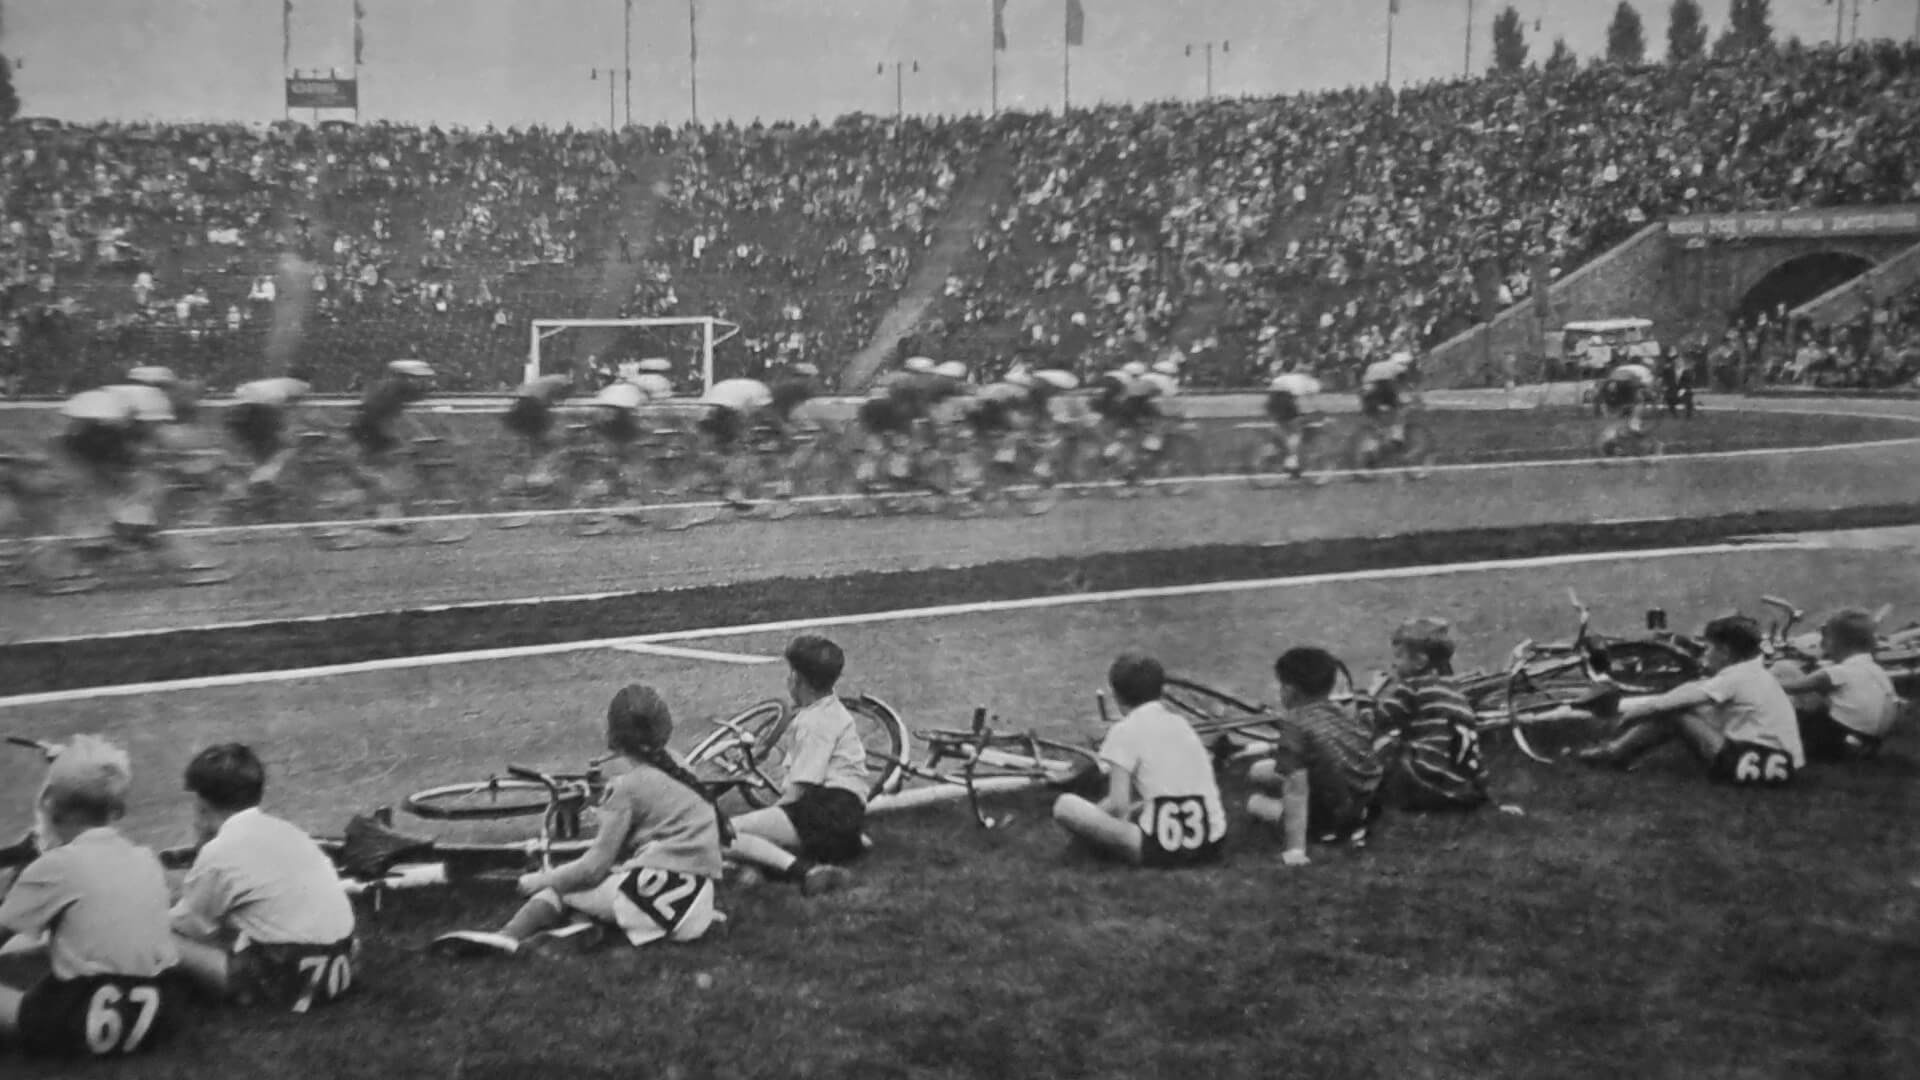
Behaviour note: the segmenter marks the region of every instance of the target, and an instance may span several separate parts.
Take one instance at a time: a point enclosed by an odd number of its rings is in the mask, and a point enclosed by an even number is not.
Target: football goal
[[[594,362],[628,377],[641,360],[660,356],[670,361],[675,387],[701,394],[714,382],[714,349],[740,333],[739,324],[709,316],[591,319],[532,319],[525,377],[528,382],[547,372],[577,368],[579,359],[570,358],[564,335],[583,330],[612,330],[615,334],[605,351],[594,356]]]

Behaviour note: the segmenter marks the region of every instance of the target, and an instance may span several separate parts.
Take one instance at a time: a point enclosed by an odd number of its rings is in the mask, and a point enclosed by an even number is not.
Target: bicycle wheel
[[[1602,649],[1611,676],[1624,694],[1637,696],[1663,693],[1701,677],[1703,673],[1700,661],[1684,650],[1661,641],[1638,639],[1629,639],[1604,643]]]
[[[1525,672],[1516,669],[1506,700],[1511,733],[1517,747],[1532,760],[1549,764],[1557,762],[1573,751],[1591,743],[1608,733],[1612,725],[1579,703],[1596,689],[1593,684],[1558,683],[1539,685],[1523,679]]]
[[[1239,442],[1237,458],[1241,475],[1246,477],[1250,486],[1263,491],[1282,485],[1287,479],[1282,469],[1285,459],[1285,453],[1269,424],[1247,423],[1236,425]]]
[[[549,806],[549,791],[544,785],[531,781],[508,778],[490,778],[482,781],[452,784],[416,792],[403,798],[400,806],[408,813],[424,819],[450,821],[499,820],[542,815]]]
[[[842,701],[854,717],[857,731],[867,751],[867,764],[870,775],[869,799],[897,786],[903,770],[901,764],[907,743],[908,733],[904,722],[893,708],[871,694],[862,694],[856,698],[842,697]]]
[[[714,729],[699,740],[687,754],[688,766],[704,779],[736,782],[739,793],[749,805],[758,808],[774,804],[783,792],[787,765],[785,748],[780,745],[792,715],[784,702],[768,698],[716,723]]]

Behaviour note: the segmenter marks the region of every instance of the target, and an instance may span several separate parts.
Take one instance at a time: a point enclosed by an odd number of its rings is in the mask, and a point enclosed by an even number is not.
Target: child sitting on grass
[[[1101,856],[1139,866],[1174,867],[1212,862],[1221,854],[1227,824],[1208,749],[1188,721],[1160,702],[1166,675],[1157,659],[1127,652],[1112,662],[1109,684],[1124,714],[1108,733],[1098,753],[1109,772],[1109,792],[1098,804],[1070,793],[1056,800],[1052,816],[1074,841]]]
[[[1787,783],[1806,761],[1792,702],[1761,660],[1763,633],[1750,618],[1729,615],[1710,622],[1702,635],[1709,645],[1703,663],[1710,675],[1656,696],[1627,699],[1619,704],[1620,731],[1611,740],[1579,752],[1578,759],[1591,765],[1627,769],[1652,750],[1676,740],[1684,742],[1706,766],[1711,778],[1741,786],[1775,786]]]
[[[1845,761],[1875,755],[1896,720],[1902,703],[1887,672],[1876,663],[1873,655],[1879,637],[1872,614],[1856,609],[1845,609],[1832,616],[1821,629],[1823,661],[1810,672],[1791,664],[1776,665],[1773,672],[1784,690],[1793,699],[1805,755],[1815,761]]]
[[[1400,624],[1390,639],[1394,652],[1393,673],[1372,696],[1372,720],[1376,750],[1382,767],[1381,798],[1384,804],[1403,810],[1425,811],[1476,808],[1488,802],[1487,769],[1480,749],[1474,714],[1463,694],[1450,681],[1454,648],[1448,622],[1434,618],[1416,618]]]
[[[1277,724],[1279,735],[1270,759],[1254,763],[1247,776],[1255,790],[1247,804],[1249,815],[1283,830],[1283,865],[1307,865],[1307,838],[1363,842],[1383,774],[1367,724],[1350,709],[1329,700],[1339,678],[1340,662],[1323,648],[1291,648],[1276,659],[1274,670],[1284,714]]]
[[[530,898],[498,932],[459,931],[435,940],[434,952],[457,956],[518,953],[582,933],[592,943],[610,926],[618,928],[635,947],[658,941],[689,942],[701,938],[716,920],[715,883],[722,871],[722,845],[730,838],[725,817],[711,802],[705,788],[667,747],[673,728],[668,706],[653,688],[636,684],[621,689],[607,707],[606,747],[622,755],[631,769],[612,781],[598,810],[599,828],[592,847],[575,862],[520,877],[519,890]],[[574,912],[588,917],[579,930],[560,930]]]
[[[179,959],[169,927],[167,885],[160,861],[150,849],[132,844],[114,826],[124,815],[131,770],[126,752],[99,739],[82,734],[55,756],[36,804],[35,845],[40,855],[23,869],[0,903],[0,945],[16,935],[46,935],[46,948],[8,957],[5,978],[0,978],[0,1047],[11,1043],[36,1054],[105,1057],[132,1054],[156,1045],[172,1028],[181,990],[171,976]]]

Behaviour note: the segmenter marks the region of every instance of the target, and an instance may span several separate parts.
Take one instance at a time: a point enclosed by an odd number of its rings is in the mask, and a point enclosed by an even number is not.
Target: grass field
[[[1282,870],[1276,841],[1238,822],[1229,865],[1195,874],[1126,873],[1068,858],[1038,799],[1010,802],[1020,819],[1010,830],[981,835],[956,806],[875,819],[876,847],[852,892],[810,903],[778,885],[722,892],[729,932],[695,946],[602,953],[573,962],[468,967],[425,960],[417,950],[438,931],[500,920],[513,904],[503,892],[407,896],[369,919],[360,997],[312,1018],[207,1015],[173,1050],[121,1070],[140,1077],[369,1076],[967,1076],[1654,1077],[1901,1076],[1920,1055],[1912,1004],[1920,990],[1920,894],[1905,884],[1920,862],[1906,827],[1920,750],[1910,730],[1883,761],[1847,770],[1815,769],[1792,791],[1757,795],[1707,787],[1681,759],[1663,759],[1631,777],[1549,769],[1498,756],[1497,797],[1523,812],[1388,821],[1369,851],[1316,851],[1314,867]],[[1564,586],[1577,586],[1607,629],[1628,630],[1656,603],[1682,628],[1773,591],[1813,608],[1863,599],[1920,615],[1920,586],[1903,555],[1866,550],[1667,557],[1520,571],[1475,572],[852,625],[829,630],[851,657],[847,685],[887,697],[918,727],[953,724],[978,702],[1047,733],[1095,737],[1091,695],[1115,650],[1145,645],[1174,667],[1265,696],[1265,666],[1288,643],[1321,642],[1363,673],[1382,662],[1387,628],[1415,611],[1452,618],[1466,667],[1496,663],[1517,639],[1565,635]],[[249,739],[270,759],[270,805],[319,830],[415,787],[484,772],[508,760],[566,765],[598,746],[597,717],[612,687],[634,678],[659,684],[692,734],[698,719],[779,692],[781,669],[596,651],[508,663],[447,666],[0,710],[0,728],[55,738],[90,729],[127,742],[138,765],[131,832],[151,842],[178,841],[187,826],[177,775],[195,748],[214,739]],[[19,759],[0,762],[0,821],[23,821],[36,770]],[[775,656],[784,633],[695,641],[701,649]],[[46,1066],[0,1057],[6,1077],[65,1075]]]

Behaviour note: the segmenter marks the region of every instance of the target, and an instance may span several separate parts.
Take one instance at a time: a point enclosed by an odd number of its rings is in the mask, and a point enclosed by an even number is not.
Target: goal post
[[[695,328],[699,330],[698,362],[702,391],[714,383],[714,356],[716,347],[741,333],[740,324],[710,316],[685,316],[681,317],[646,317],[595,319],[533,319],[530,323],[529,351],[525,368],[525,380],[531,382],[543,373],[542,344],[555,335],[571,329],[594,328],[628,329],[673,328]]]

